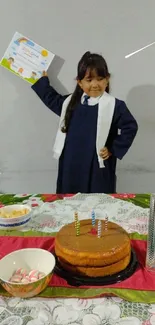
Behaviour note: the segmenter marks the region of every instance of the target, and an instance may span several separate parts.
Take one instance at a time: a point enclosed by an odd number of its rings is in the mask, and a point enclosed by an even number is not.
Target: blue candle
[[[92,225],[94,228],[95,224],[95,213],[93,209],[92,211]]]

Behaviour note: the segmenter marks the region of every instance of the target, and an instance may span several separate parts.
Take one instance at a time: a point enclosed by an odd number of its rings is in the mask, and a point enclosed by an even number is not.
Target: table
[[[43,325],[47,324],[60,325],[98,325],[102,324],[107,325],[140,325],[155,325],[155,304],[142,304],[129,302],[116,297],[89,299],[71,299],[73,298],[62,299],[58,298],[54,299],[35,298],[26,300],[18,298],[9,298],[0,296],[0,324],[5,325]],[[79,210],[82,218],[87,218],[91,208],[95,206],[99,217],[104,217],[103,212],[110,211],[110,219],[122,225],[127,231],[140,233],[145,236],[147,233],[147,223],[149,212],[149,202],[150,198],[148,194],[124,194],[112,196],[108,195],[87,195],[79,194],[73,197],[67,197],[63,200],[61,195],[43,194],[45,195],[37,194],[32,195],[28,194],[14,195],[0,195],[0,205],[21,202],[29,204],[33,207],[33,216],[32,220],[28,226],[20,232],[15,231],[12,233],[0,230],[0,235],[22,235],[25,231],[31,236],[35,236],[44,232],[46,235],[57,232],[65,223],[72,221],[72,213],[76,206]]]

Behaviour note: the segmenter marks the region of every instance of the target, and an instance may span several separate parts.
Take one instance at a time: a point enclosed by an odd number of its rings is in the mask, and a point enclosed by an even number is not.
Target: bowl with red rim
[[[24,298],[28,298],[33,297],[37,295],[43,291],[48,285],[52,278],[53,272],[55,265],[55,258],[53,254],[43,249],[35,248],[28,248],[24,249],[17,250],[7,255],[0,260],[0,283],[5,290],[12,296]],[[15,276],[17,273],[21,272],[22,269],[23,274],[21,278],[16,283]],[[29,281],[23,282],[25,276],[24,271],[26,271],[30,275]],[[38,273],[37,277],[36,275],[37,271]],[[39,274],[43,274],[39,277]]]
[[[0,208],[0,229],[10,230],[19,229],[25,226],[30,220],[32,216],[32,209],[29,205],[23,204],[12,204],[14,205],[9,205],[1,207]]]

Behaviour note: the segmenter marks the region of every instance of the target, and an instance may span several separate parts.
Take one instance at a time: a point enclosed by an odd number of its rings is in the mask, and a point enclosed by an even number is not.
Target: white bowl
[[[46,288],[51,279],[53,270],[55,266],[55,258],[52,253],[42,249],[32,248],[24,249],[15,251],[7,255],[0,260],[0,282],[4,289],[8,292],[13,296],[25,298],[29,298],[37,295]],[[9,280],[15,271],[20,268],[26,269],[29,273],[30,270],[37,270],[44,273],[45,276],[38,280],[27,284],[19,283],[14,283]]]
[[[20,228],[24,226],[28,223],[31,218],[32,210],[30,206],[22,204],[13,204],[15,205],[10,205],[3,207],[0,208],[0,212],[1,211],[5,213],[8,213],[15,210],[21,210],[26,209],[29,211],[28,213],[17,217],[10,218],[2,217],[0,214],[0,229],[6,229],[10,230]]]

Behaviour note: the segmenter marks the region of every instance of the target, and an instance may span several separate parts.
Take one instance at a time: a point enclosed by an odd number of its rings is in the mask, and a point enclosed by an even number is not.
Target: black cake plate
[[[92,277],[77,275],[64,269],[63,268],[59,262],[56,256],[55,255],[56,261],[56,265],[54,271],[54,273],[61,277],[65,279],[69,285],[74,286],[85,286],[83,285],[92,286],[105,286],[121,282],[133,275],[133,274],[136,270],[138,266],[138,262],[137,259],[136,254],[133,248],[132,247],[131,255],[131,259],[129,265],[124,270],[120,272],[110,276],[98,277]]]

